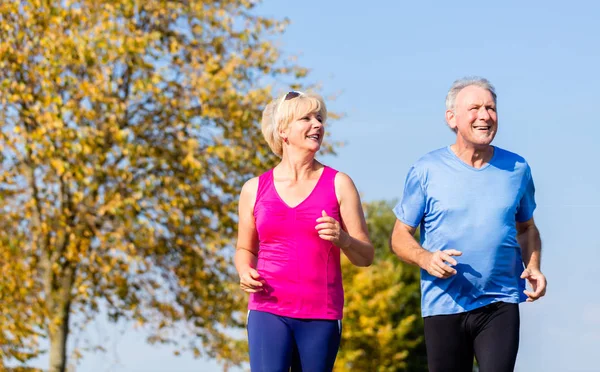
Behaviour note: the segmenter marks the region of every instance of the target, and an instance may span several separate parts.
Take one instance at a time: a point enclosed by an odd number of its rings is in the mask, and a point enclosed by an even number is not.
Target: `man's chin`
[[[479,137],[474,138],[474,143],[478,144],[476,145],[486,146],[490,146],[493,141],[495,137],[495,133],[491,133],[491,134],[485,136]]]

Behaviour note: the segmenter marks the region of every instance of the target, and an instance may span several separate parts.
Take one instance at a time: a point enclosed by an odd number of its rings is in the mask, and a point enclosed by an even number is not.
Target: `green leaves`
[[[342,343],[335,367],[337,371],[427,371],[423,336],[422,319],[420,313],[420,288],[418,268],[404,264],[390,252],[388,243],[396,218],[392,211],[394,202],[374,201],[364,205],[370,237],[376,249],[376,259],[372,266],[365,268],[357,268],[344,258],[342,264],[345,294],[345,303],[342,338]]]

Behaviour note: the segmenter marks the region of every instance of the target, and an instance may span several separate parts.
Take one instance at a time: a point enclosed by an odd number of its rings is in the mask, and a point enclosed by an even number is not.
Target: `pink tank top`
[[[280,197],[275,189],[273,181],[273,169],[260,176],[254,211],[255,222],[259,240],[257,270],[265,281],[264,290],[250,295],[248,308],[294,318],[339,320],[343,317],[344,294],[342,282],[340,262],[340,249],[330,242],[320,238],[315,227],[323,209],[330,216],[340,221],[339,203],[336,196],[334,181],[337,171],[329,167],[325,166],[316,185],[307,198],[294,208],[289,207]]]

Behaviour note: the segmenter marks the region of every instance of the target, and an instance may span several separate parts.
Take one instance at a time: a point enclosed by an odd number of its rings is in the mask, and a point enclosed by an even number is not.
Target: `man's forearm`
[[[529,225],[527,229],[521,232],[516,236],[522,252],[522,258],[526,268],[540,269],[541,263],[541,240],[539,231],[535,225]]]
[[[431,253],[423,248],[407,230],[400,230],[395,232],[394,233],[390,241],[390,245],[392,252],[396,254],[401,260],[407,263],[423,267],[424,257]]]

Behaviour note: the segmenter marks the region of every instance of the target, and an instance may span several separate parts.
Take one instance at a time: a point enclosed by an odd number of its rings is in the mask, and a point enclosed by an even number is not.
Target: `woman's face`
[[[289,124],[288,128],[281,135],[284,140],[287,138],[286,144],[296,150],[307,151],[315,153],[319,150],[323,140],[324,134],[324,126],[320,112],[313,112],[305,115]]]

